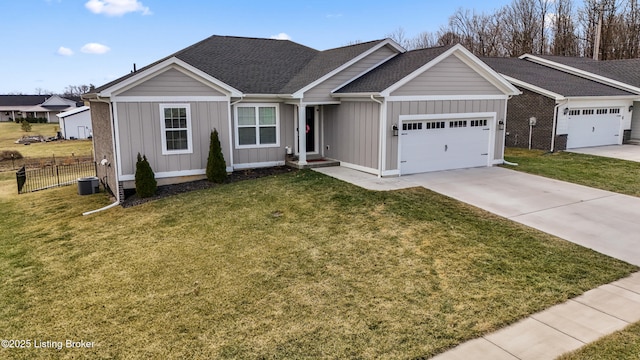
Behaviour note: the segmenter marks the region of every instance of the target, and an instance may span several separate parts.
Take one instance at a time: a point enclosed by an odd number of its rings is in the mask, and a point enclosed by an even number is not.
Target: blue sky
[[[319,50],[342,46],[356,40],[366,41],[383,38],[398,28],[403,28],[407,37],[412,37],[423,31],[437,31],[458,8],[473,9],[479,12],[490,12],[507,4],[511,0],[450,0],[444,1],[422,0],[363,1],[359,0],[259,0],[253,1],[179,0],[1,0],[0,5],[0,47],[5,52],[0,58],[0,94],[19,92],[32,95],[38,88],[60,93],[68,85],[93,84],[98,86],[130,72],[134,63],[141,67],[212,35],[226,35],[268,38],[282,34],[294,41]]]

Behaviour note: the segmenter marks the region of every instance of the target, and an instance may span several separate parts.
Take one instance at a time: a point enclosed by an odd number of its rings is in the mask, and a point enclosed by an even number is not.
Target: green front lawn
[[[77,196],[75,186],[14,196],[15,178],[0,174],[0,229],[0,338],[63,341],[95,341],[95,349],[0,349],[0,358],[238,358],[320,358],[405,359],[429,357],[465,341],[501,328],[526,316],[636,271],[635,267],[420,188],[389,192],[368,191],[309,170],[290,174],[229,184],[176,196],[126,209],[116,208],[84,218],[79,214],[109,204],[104,195]]]
[[[548,153],[544,151],[513,148],[507,148],[504,155],[507,161],[518,163],[517,167],[504,165],[505,167],[524,172],[610,191],[635,196],[640,196],[640,163],[636,162],[589,155],[565,152]]]
[[[588,359],[609,360],[638,359],[640,356],[640,323],[635,323],[622,330],[601,339],[571,353],[566,354],[558,358],[558,360],[581,360]]]
[[[59,159],[75,156],[76,157],[91,157],[93,154],[93,146],[91,140],[68,140],[40,143],[34,143],[30,145],[15,144],[15,141],[26,135],[31,136],[41,135],[45,137],[54,137],[60,125],[55,123],[47,124],[32,124],[32,132],[25,132],[21,129],[21,125],[13,122],[2,122],[0,125],[0,152],[4,150],[18,150],[25,158],[51,158],[54,156]]]

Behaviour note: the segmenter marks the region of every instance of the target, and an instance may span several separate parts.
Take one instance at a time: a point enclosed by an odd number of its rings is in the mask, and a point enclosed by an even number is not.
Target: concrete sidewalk
[[[563,354],[577,349],[604,336],[612,333],[640,320],[640,273],[636,273],[629,277],[591,290],[576,298],[533,315],[519,322],[493,333],[467,342],[433,358],[435,360],[504,360],[529,359],[533,360],[554,359]]]
[[[627,196],[496,167],[465,169],[419,174],[392,178],[379,178],[373,175],[342,167],[332,167],[315,170],[371,190],[385,191],[420,186],[470,204],[491,212],[633,264],[640,265],[640,198]],[[591,290],[576,298],[538,313],[499,331],[465,343],[436,357],[437,360],[460,359],[552,359],[640,320],[640,272],[629,277]]]
[[[640,146],[636,145],[631,145],[626,144],[622,145],[610,145],[606,146],[590,147],[566,150],[566,152],[570,152],[584,154],[613,158],[631,161],[640,162]]]

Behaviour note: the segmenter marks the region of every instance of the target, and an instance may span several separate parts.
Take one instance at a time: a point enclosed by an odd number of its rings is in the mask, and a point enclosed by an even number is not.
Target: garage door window
[[[569,111],[569,116],[575,116],[580,115],[580,110],[579,110],[574,109]]]
[[[443,121],[429,121],[431,122],[426,122],[426,129],[441,129],[445,128],[445,122]]]
[[[619,108],[615,108],[613,109],[609,109],[609,113],[612,114],[618,114],[620,113],[620,109]]]
[[[465,120],[458,120],[456,121],[450,121],[449,123],[449,127],[452,128],[458,128],[467,127],[467,121]]]
[[[596,114],[600,115],[602,114],[606,114],[608,113],[608,109],[597,109],[596,112]]]
[[[403,130],[421,130],[423,125],[422,122],[414,122],[410,123],[403,123]]]
[[[594,113],[594,109],[586,109],[582,110],[582,115],[593,115]]]
[[[487,126],[487,120],[485,119],[481,120],[472,120],[471,123],[471,127],[482,127]]]

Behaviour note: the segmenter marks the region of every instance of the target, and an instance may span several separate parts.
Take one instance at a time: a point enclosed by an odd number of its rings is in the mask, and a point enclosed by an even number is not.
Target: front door
[[[316,112],[314,106],[306,107],[306,152],[316,152],[315,135],[315,116]]]

